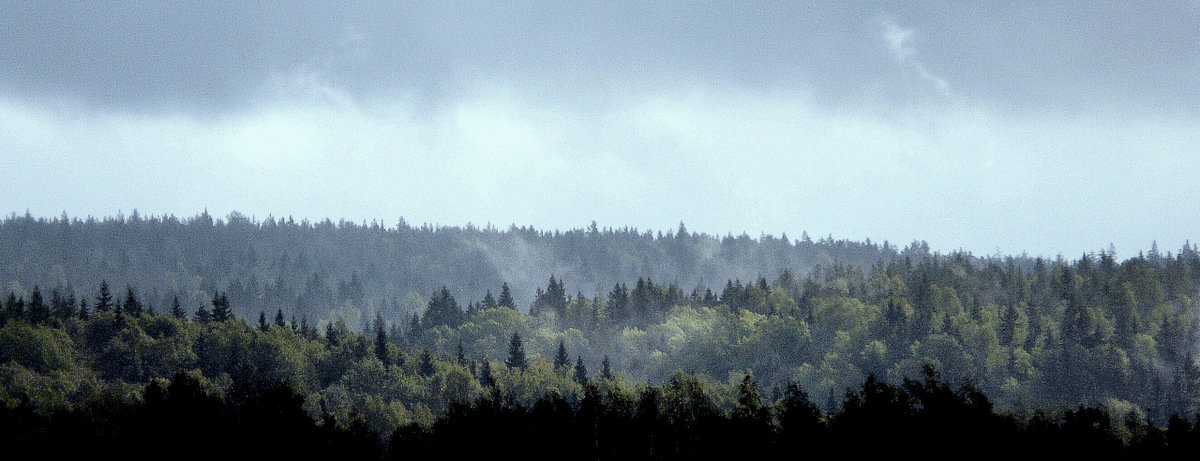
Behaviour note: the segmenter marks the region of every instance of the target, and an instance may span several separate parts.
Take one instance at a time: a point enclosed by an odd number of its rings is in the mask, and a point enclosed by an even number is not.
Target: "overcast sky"
[[[1076,257],[1114,245],[1121,259],[1158,242],[1165,252],[1200,237],[1200,2],[1089,2],[803,3],[693,2],[466,2],[355,4],[330,10],[326,2],[0,2],[0,212],[102,217],[122,212],[188,217],[201,212],[361,221],[492,225],[568,229],[590,225],[669,230],[684,222],[693,231],[846,238],[900,243],[926,239],[935,250]]]

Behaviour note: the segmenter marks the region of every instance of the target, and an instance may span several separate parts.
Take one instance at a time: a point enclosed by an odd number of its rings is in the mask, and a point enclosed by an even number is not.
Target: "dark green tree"
[[[212,322],[223,322],[232,319],[232,312],[228,298],[224,292],[220,292],[219,294],[214,294],[212,301],[213,310],[212,311]]]
[[[582,360],[582,356],[577,356],[577,361],[574,368],[574,379],[578,384],[583,385],[587,383],[588,379],[587,370]]]
[[[274,319],[274,325],[282,328],[286,328],[287,326],[284,316],[281,309],[277,309],[276,315]]]
[[[202,325],[206,325],[211,324],[213,320],[211,312],[202,304],[197,308],[195,313],[194,318],[196,322]]]
[[[107,312],[113,307],[112,300],[112,296],[110,292],[106,281],[102,280],[94,308],[98,312]]]
[[[454,298],[446,287],[444,285],[441,289],[433,294],[429,302],[421,325],[424,330],[443,325],[453,328],[457,328],[463,322],[463,313]]]
[[[267,332],[269,328],[269,324],[267,323],[265,313],[261,310],[258,320],[258,329],[263,332]]]
[[[422,351],[420,358],[418,371],[420,375],[427,377],[432,376],[436,373],[436,368],[433,362],[431,353],[429,349],[425,347]]]
[[[28,309],[28,319],[35,324],[45,323],[50,317],[50,311],[49,306],[45,303],[39,287],[35,285],[31,294]]]
[[[497,302],[490,291],[491,290],[487,290],[484,297],[479,306],[484,310],[492,309],[498,306]]]
[[[384,328],[383,322],[376,322],[375,341],[374,347],[376,356],[385,367],[390,364],[388,349],[388,338]]]
[[[478,380],[481,385],[487,388],[492,388],[496,385],[492,371],[492,369],[489,360],[483,360],[479,371]]]
[[[462,340],[460,339],[457,344],[456,349],[456,362],[459,364],[464,366],[468,365],[466,357]]]
[[[516,305],[510,290],[507,283],[503,283],[501,292],[497,301],[498,306],[506,307],[516,309]]]
[[[614,378],[611,368],[610,363],[609,356],[605,355],[602,362],[602,367],[601,376],[603,379],[610,380]]]
[[[564,342],[560,340],[559,346],[553,362],[554,370],[557,372],[563,372],[570,364],[569,359]]]
[[[524,371],[528,366],[526,355],[520,335],[515,331],[511,337],[508,357],[505,363],[509,368],[516,368]]]
[[[178,319],[185,319],[187,314],[185,310],[181,306],[178,296],[173,296],[171,304],[170,314],[174,317]]]
[[[131,286],[127,285],[124,303],[123,304],[123,311],[130,316],[136,317],[141,315],[143,308],[141,303],[137,298]]]

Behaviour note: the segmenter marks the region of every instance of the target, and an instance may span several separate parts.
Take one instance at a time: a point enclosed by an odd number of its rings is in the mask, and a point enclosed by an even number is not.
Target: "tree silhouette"
[[[515,331],[511,337],[508,357],[505,363],[508,368],[514,368],[524,370],[528,367],[528,364],[525,352],[520,335]]]

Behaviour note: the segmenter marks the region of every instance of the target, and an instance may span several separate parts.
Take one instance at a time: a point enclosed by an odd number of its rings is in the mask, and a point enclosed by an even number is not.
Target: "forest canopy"
[[[143,218],[135,215],[99,221],[11,217],[0,224],[0,387],[0,406],[34,419],[60,412],[91,412],[105,401],[150,406],[154,394],[182,379],[218,404],[242,402],[270,389],[316,426],[387,438],[414,450],[436,446],[441,424],[466,424],[478,410],[497,418],[520,417],[522,411],[580,419],[601,394],[606,405],[630,405],[656,392],[682,399],[687,412],[760,425],[757,435],[787,429],[779,406],[803,392],[825,431],[846,425],[871,391],[895,400],[897,415],[917,415],[927,393],[953,382],[968,408],[983,401],[993,424],[1046,424],[1063,429],[1074,418],[1104,419],[1111,441],[1129,447],[1154,437],[1159,426],[1188,423],[1200,410],[1200,372],[1195,363],[1200,256],[1194,245],[1163,254],[1157,249],[1120,261],[1108,250],[1071,260],[931,253],[923,243],[899,249],[885,243],[711,237],[680,230],[666,235],[597,229],[564,232],[339,224],[210,219]],[[543,271],[544,281],[530,284],[534,271]]]

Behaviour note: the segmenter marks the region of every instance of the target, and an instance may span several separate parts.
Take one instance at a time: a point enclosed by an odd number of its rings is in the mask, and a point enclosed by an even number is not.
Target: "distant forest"
[[[388,321],[401,321],[405,314],[422,311],[431,293],[445,286],[464,304],[481,301],[489,289],[495,297],[506,283],[520,309],[524,311],[550,276],[589,295],[606,293],[613,285],[643,278],[690,291],[698,286],[723,287],[726,281],[774,277],[787,269],[800,276],[817,266],[847,265],[860,268],[903,255],[928,254],[928,246],[918,242],[902,253],[892,244],[841,240],[779,237],[719,236],[691,233],[682,225],[670,233],[596,227],[550,232],[515,226],[502,230],[491,227],[412,226],[401,219],[397,224],[295,221],[290,218],[251,219],[235,212],[224,218],[214,218],[206,212],[191,218],[143,217],[135,211],[129,216],[81,219],[64,216],[51,219],[12,215],[0,221],[0,288],[24,293],[35,285],[92,293],[103,279],[114,288],[138,287],[141,299],[161,310],[176,295],[190,309],[208,301],[216,290],[227,294],[236,314],[249,318],[261,311],[308,318],[310,322],[342,318],[356,329],[380,312]]]
[[[686,401],[644,413],[716,424],[758,424],[747,431],[767,446],[784,427],[780,405],[812,405],[818,430],[834,430],[862,405],[882,405],[898,428],[923,414],[925,398],[953,396],[953,407],[1034,438],[1083,424],[1075,434],[1132,449],[1162,446],[1173,428],[1178,448],[1194,438],[1192,422],[1200,409],[1200,370],[1196,363],[1200,285],[1200,252],[1192,244],[1164,254],[1157,249],[1121,261],[1105,250],[1073,260],[938,254],[919,242],[900,250],[888,244],[695,235],[683,229],[660,236],[628,230],[533,231],[310,223],[253,222],[236,214],[225,220],[143,218],[136,215],[99,221],[11,217],[0,224],[0,285],[6,288],[0,309],[0,399],[10,419],[31,428],[57,413],[76,415],[84,426],[115,405],[150,406],[181,385],[189,399],[212,398],[210,412],[265,391],[295,407],[329,438],[371,433],[412,450],[431,449],[459,432],[451,421],[486,421],[596,418],[585,411],[616,411],[614,418],[630,417],[648,391]],[[577,433],[600,437],[596,422]]]

